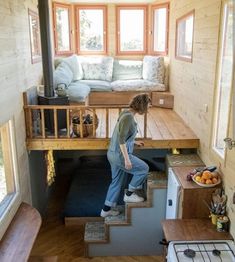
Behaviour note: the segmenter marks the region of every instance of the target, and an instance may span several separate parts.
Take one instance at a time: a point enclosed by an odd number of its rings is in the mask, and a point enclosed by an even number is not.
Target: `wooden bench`
[[[10,262],[17,261],[24,262],[28,261],[29,256],[35,240],[41,225],[41,219],[40,215],[36,209],[25,203],[22,203],[19,208],[8,228],[6,232],[0,242],[0,262]]]
[[[174,104],[174,96],[169,92],[147,91],[149,92],[139,91],[114,91],[110,92],[90,92],[90,93],[86,102],[86,104],[91,106],[96,105],[128,105],[131,99],[136,95],[143,93],[148,93],[152,101],[152,105],[155,106],[164,108],[168,108],[172,109]]]

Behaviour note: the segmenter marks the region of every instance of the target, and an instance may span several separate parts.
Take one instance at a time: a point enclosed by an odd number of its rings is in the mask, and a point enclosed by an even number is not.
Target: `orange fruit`
[[[219,175],[217,171],[213,171],[215,172],[212,172],[212,177],[214,178],[218,178]]]
[[[212,177],[212,183],[215,184],[218,182],[218,179],[214,177],[213,179]]]
[[[207,181],[203,178],[201,178],[200,181],[200,183],[205,184],[206,182]]]
[[[211,179],[207,179],[206,182],[206,184],[212,184],[212,180]]]
[[[203,172],[202,177],[205,179],[211,179],[212,175],[210,171],[207,170]]]

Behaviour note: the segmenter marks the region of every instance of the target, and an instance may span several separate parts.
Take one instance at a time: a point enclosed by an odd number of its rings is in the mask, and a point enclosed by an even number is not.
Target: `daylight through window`
[[[176,20],[176,58],[179,59],[186,61],[192,62],[193,41],[194,19],[194,11],[191,11],[191,12]]]
[[[78,53],[91,54],[106,54],[106,7],[93,7],[91,6],[87,7],[83,7],[79,6],[77,9],[77,21],[76,25],[78,29],[78,34],[77,38],[78,44]]]
[[[124,53],[143,54],[146,52],[146,7],[127,7],[117,6],[117,24],[118,28],[117,32],[118,48],[118,53],[120,54]]]
[[[71,42],[71,28],[70,30],[71,25],[70,21],[71,17],[71,9],[70,5],[60,4],[58,3],[54,3],[53,7],[54,13],[54,25],[55,53],[58,54],[72,53]]]
[[[224,9],[223,24],[221,34],[221,51],[219,65],[219,78],[217,84],[218,85],[217,89],[216,120],[215,136],[214,143],[214,147],[216,151],[220,156],[224,157],[224,145],[225,147],[224,139],[227,135],[228,127],[229,115],[229,111],[231,95],[232,86],[233,68],[233,10],[232,1],[225,4]]]

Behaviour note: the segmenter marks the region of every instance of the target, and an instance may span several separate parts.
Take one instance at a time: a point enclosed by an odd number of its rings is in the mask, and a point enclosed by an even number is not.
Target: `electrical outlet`
[[[164,104],[164,99],[159,99],[159,104],[162,105]]]

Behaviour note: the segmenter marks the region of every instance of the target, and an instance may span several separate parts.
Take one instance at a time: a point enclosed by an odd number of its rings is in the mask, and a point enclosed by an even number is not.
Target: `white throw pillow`
[[[66,87],[68,87],[72,81],[73,79],[73,73],[69,66],[65,62],[61,62],[57,67],[53,74],[53,86],[55,90],[59,84],[65,84]]]
[[[74,55],[68,57],[63,59],[62,61],[63,61],[68,64],[68,65],[73,73],[73,81],[79,80],[83,79],[83,72],[80,60],[78,56],[74,54]]]
[[[164,83],[164,59],[163,57],[153,56],[145,56],[143,60],[143,79],[162,84]]]
[[[111,57],[89,57],[83,59],[82,66],[85,80],[97,80],[110,81],[112,80],[113,66],[113,58]]]

